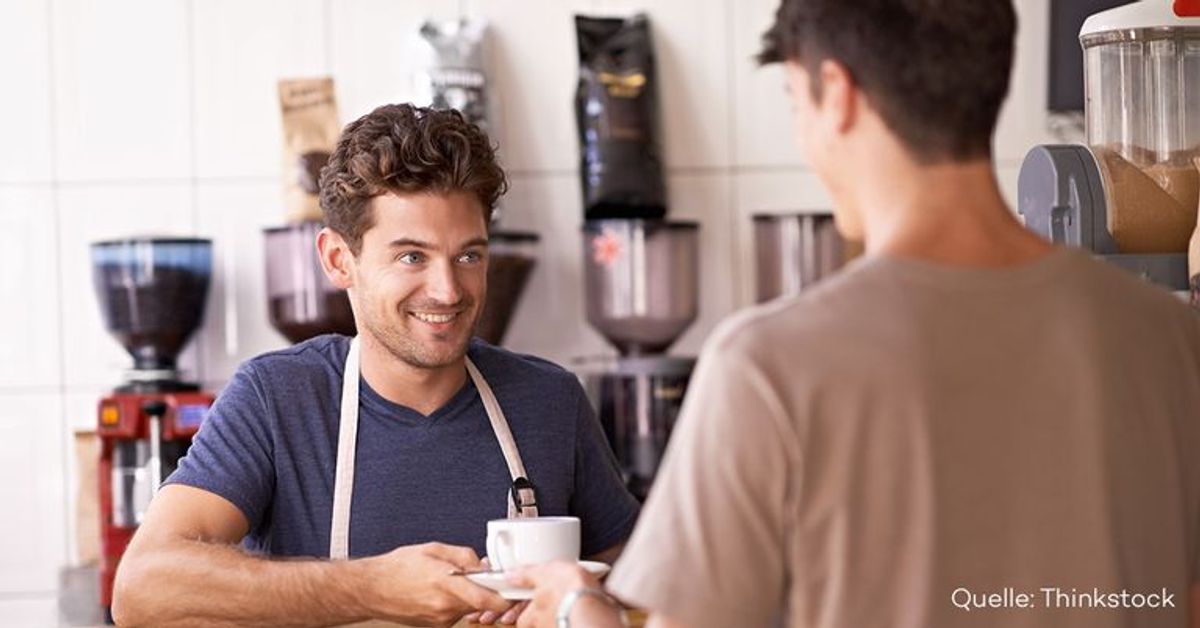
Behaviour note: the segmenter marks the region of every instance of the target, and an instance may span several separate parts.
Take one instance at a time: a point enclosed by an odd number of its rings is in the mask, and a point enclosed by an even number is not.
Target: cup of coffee
[[[557,560],[575,561],[579,559],[581,543],[580,538],[580,520],[575,517],[535,517],[529,518],[496,519],[488,522],[487,546],[488,558],[492,568],[506,571]]]

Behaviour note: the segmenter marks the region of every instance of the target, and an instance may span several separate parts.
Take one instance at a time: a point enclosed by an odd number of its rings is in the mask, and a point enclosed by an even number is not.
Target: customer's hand
[[[520,602],[502,613],[496,613],[492,611],[480,611],[469,614],[463,619],[468,623],[472,623],[486,625],[495,625],[497,622],[503,625],[515,625],[524,609],[528,606],[528,602]],[[489,558],[485,557],[481,561],[481,568],[485,569],[490,568]]]
[[[557,608],[565,595],[574,590],[587,587],[602,588],[599,580],[574,562],[556,562],[527,568],[517,572],[508,580],[515,586],[535,589],[534,597],[519,618],[518,628],[555,628]],[[572,613],[572,619],[577,620],[578,625],[601,627],[612,625],[619,626],[619,619],[615,611],[602,602],[589,597],[581,599],[577,604],[580,613]]]
[[[478,610],[501,614],[510,609],[511,604],[494,592],[479,586],[462,576],[450,575],[453,570],[475,570],[481,568],[481,561],[472,549],[436,543],[401,547],[386,554],[364,560],[368,573],[368,604],[375,618],[403,623],[434,626],[450,626],[468,613]]]
[[[529,602],[519,602],[502,613],[498,613],[491,611],[482,611],[469,614],[463,619],[468,623],[487,625],[493,625],[498,624],[511,626],[517,624],[520,617],[528,606]]]

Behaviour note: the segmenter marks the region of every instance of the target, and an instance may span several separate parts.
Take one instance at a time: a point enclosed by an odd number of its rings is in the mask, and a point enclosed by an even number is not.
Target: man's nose
[[[448,305],[457,304],[461,301],[463,292],[458,270],[451,261],[442,261],[431,266],[426,286],[427,294],[431,299],[439,303]]]

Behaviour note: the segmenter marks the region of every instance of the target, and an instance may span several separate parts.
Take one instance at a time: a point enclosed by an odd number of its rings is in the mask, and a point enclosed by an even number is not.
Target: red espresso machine
[[[121,557],[162,481],[171,474],[186,452],[215,396],[181,379],[176,368],[176,358],[201,322],[211,276],[211,240],[180,238],[133,238],[92,243],[93,281],[105,327],[134,358],[134,367],[125,373],[125,382],[98,403],[97,433],[101,444],[99,479],[101,543],[101,601],[110,624],[114,574]]]

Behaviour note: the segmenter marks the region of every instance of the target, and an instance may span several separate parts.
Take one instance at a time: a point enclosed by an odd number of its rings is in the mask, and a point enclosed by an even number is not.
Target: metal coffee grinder
[[[1144,0],[1090,16],[1079,33],[1084,55],[1086,145],[1044,145],[1034,147],[1025,158],[1019,174],[1019,210],[1029,228],[1054,242],[1077,246],[1172,291],[1188,290],[1187,249],[1196,224],[1200,179],[1200,25],[1200,2],[1189,0]]]
[[[125,382],[99,401],[97,431],[101,444],[99,483],[101,527],[101,601],[110,620],[113,580],[119,560],[162,480],[172,473],[189,446],[215,396],[195,384],[181,380],[175,366],[178,355],[201,322],[211,276],[211,241],[200,239],[164,238],[132,238],[91,244],[93,280],[105,326],[134,359],[133,369],[126,372]]]
[[[620,356],[585,372],[584,379],[598,409],[599,418],[622,469],[628,488],[638,499],[646,498],[685,395],[695,358],[666,356],[667,349],[696,319],[698,307],[698,223],[691,222],[639,219],[588,220],[583,227],[585,294],[587,321],[617,349]]]
[[[795,212],[791,213],[762,213],[753,215],[755,263],[755,299],[758,304],[778,298],[794,296],[841,269],[847,262],[861,253],[861,244],[846,240],[838,233],[832,213]]]

